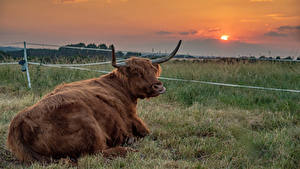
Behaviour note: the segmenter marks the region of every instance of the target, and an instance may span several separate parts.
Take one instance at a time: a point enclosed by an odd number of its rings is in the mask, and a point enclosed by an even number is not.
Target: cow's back
[[[36,104],[18,113],[11,124],[8,144],[12,151],[16,152],[20,145],[27,147],[28,151],[20,152],[19,159],[26,155],[36,153],[36,157],[32,157],[33,160],[37,157],[48,157],[59,158],[67,156],[72,156],[77,157],[81,154],[92,153],[96,150],[106,149],[106,143],[113,145],[121,144],[125,139],[125,137],[132,137],[130,122],[125,112],[130,110],[131,105],[125,103],[128,101],[122,100],[124,94],[110,86],[95,79],[87,80],[61,85],[45,96]],[[19,133],[18,137],[22,137],[21,143],[17,145],[11,142],[19,138],[10,137],[12,132]],[[18,131],[12,131],[16,129]]]

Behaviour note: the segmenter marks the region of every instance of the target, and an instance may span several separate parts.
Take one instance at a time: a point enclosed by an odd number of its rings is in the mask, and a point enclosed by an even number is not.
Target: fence
[[[91,63],[83,64],[45,64],[33,62],[29,62],[27,61],[27,57],[26,42],[23,42],[21,43],[24,43],[24,55],[25,65],[28,82],[28,87],[31,88],[30,76],[28,66],[28,64],[37,65],[48,67],[62,68],[79,70],[88,71],[92,71],[107,74],[105,73],[109,73],[109,71],[99,70],[94,70],[86,68],[82,68],[81,66],[87,66],[98,65],[107,64],[111,63],[111,61],[107,62]],[[232,84],[213,82],[194,80],[180,79],[176,78],[164,77],[159,77],[159,79],[173,81],[188,82],[193,83],[197,83],[211,85],[230,87],[244,88],[251,89],[263,90],[274,91],[287,92],[296,93],[300,93],[300,90],[289,89],[271,88],[264,87],[258,86],[252,86],[246,85]],[[60,47],[84,50],[95,50],[106,51],[110,51],[112,50],[104,49],[95,49],[91,48],[75,47],[66,46],[52,45],[47,44],[27,43],[31,45],[47,46],[56,47]],[[0,65],[7,65],[18,64],[18,62],[12,62],[8,63],[0,63]],[[21,42],[17,42],[15,43],[9,43],[12,44],[20,44]],[[295,61],[290,61],[293,62],[300,62],[300,60],[293,60]],[[116,61],[120,62],[125,61],[122,59]]]

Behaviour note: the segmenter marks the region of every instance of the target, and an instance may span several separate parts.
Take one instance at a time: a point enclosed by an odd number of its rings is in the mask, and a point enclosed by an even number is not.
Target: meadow
[[[138,111],[141,117],[148,125],[151,131],[150,135],[132,145],[139,152],[129,153],[126,158],[105,159],[100,154],[96,155],[84,156],[80,158],[78,168],[202,168],[276,168],[293,169],[300,168],[300,93],[295,93],[215,86],[196,83],[181,82],[162,80],[167,89],[166,93],[156,98],[140,100],[138,106]],[[87,71],[52,68],[30,65],[30,70],[32,89],[27,89],[26,73],[22,73],[19,65],[0,66],[0,168],[24,168],[6,149],[5,145],[9,124],[15,114],[26,107],[34,104],[44,95],[53,89],[56,85],[100,76],[100,73]],[[300,63],[265,62],[228,64],[224,63],[194,63],[187,61],[176,62],[171,61],[162,65],[162,77],[168,77],[237,84],[300,90]],[[43,166],[37,162],[25,168],[68,168],[64,163],[54,164]],[[87,68],[99,70],[113,70],[109,64],[100,66],[91,66]]]

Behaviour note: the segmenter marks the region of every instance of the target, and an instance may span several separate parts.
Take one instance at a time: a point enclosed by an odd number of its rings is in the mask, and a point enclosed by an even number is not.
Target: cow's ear
[[[160,76],[161,72],[161,68],[159,64],[153,64],[153,65],[156,69],[157,70],[156,75],[159,76]]]
[[[160,69],[160,65],[155,63],[153,65],[158,71]]]
[[[156,67],[156,66],[160,64],[156,63],[153,63],[152,61],[152,65]]]

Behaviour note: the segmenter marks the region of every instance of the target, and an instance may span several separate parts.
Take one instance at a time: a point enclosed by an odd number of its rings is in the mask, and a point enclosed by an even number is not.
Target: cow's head
[[[132,57],[121,63],[116,63],[115,51],[113,45],[111,46],[112,52],[112,66],[116,68],[118,73],[125,81],[123,85],[126,85],[129,89],[132,95],[138,98],[145,98],[154,97],[164,93],[166,89],[161,81],[157,80],[160,75],[161,69],[159,64],[165,62],[169,60],[175,56],[181,44],[181,39],[177,46],[174,50],[169,56],[153,60],[151,60],[144,58]]]

